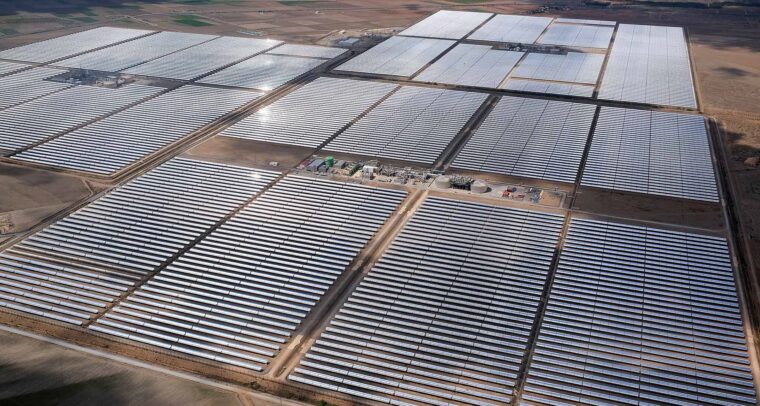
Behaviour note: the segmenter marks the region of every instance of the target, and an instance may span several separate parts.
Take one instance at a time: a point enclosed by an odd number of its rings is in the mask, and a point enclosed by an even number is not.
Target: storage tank
[[[489,189],[489,187],[487,183],[479,180],[477,180],[472,183],[471,187],[471,191],[474,193],[486,193]]]
[[[441,175],[443,176],[439,176],[435,179],[434,184],[437,188],[440,188],[445,189],[450,187],[451,185],[451,178],[448,176]]]

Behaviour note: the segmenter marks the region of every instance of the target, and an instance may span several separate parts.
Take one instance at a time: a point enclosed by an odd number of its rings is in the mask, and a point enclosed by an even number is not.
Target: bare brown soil
[[[643,194],[626,193],[608,190],[585,188],[579,188],[574,204],[574,210],[621,218],[633,218],[652,222],[672,224],[687,227],[692,227],[720,232],[724,230],[723,214],[719,205],[690,200],[661,197]]]
[[[294,167],[311,156],[313,149],[279,144],[267,143],[231,137],[216,136],[187,151],[184,156],[191,158],[269,170],[282,170]],[[277,162],[277,167],[269,164],[273,162]]]
[[[243,405],[237,393],[215,389],[205,385],[97,357],[13,333],[0,331],[0,403],[14,405],[125,405],[129,404],[152,405]]]
[[[90,195],[91,191],[81,178],[43,170],[28,168],[10,164],[0,163],[0,191],[0,217],[4,221],[0,223],[11,223],[10,227],[3,229],[11,233],[25,230],[35,225],[45,218]]]

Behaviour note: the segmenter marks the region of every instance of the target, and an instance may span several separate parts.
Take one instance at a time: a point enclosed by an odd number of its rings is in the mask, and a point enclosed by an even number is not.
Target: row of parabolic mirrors
[[[271,374],[270,364],[293,344],[303,322],[372,238],[396,216],[404,214],[403,227],[372,268],[332,312],[303,358],[281,378],[292,384],[351,396],[358,402],[400,405],[607,404],[750,405],[757,401],[727,242],[723,237],[604,221],[429,195],[408,215],[398,212],[410,198],[406,189],[295,175],[175,157],[0,253],[0,308],[61,322],[86,331],[257,374]],[[618,25],[613,22],[441,11],[340,66],[333,73],[367,76],[361,79],[322,77],[304,85],[220,132],[224,136],[366,156],[433,165],[482,106],[493,104],[453,161],[450,167],[711,202],[719,199],[704,120],[699,115],[593,105],[589,97],[696,108],[685,39],[682,28]],[[10,147],[14,159],[110,175],[340,54],[341,50],[261,40],[104,28],[0,52],[0,80],[0,127],[0,143],[22,140]],[[134,82],[113,90],[45,80],[66,68],[77,67],[180,81],[178,89]],[[548,100],[485,92],[476,87],[562,94],[569,100]],[[16,139],[21,121],[33,123]],[[418,86],[416,81],[451,85],[442,87]],[[600,83],[598,76],[606,56],[607,68]],[[32,67],[17,61],[52,64]],[[50,119],[66,113],[71,121]],[[668,81],[665,89],[651,79]]]

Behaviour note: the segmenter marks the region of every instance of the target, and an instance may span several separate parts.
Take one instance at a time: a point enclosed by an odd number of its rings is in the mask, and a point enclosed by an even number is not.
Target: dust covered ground
[[[202,384],[123,364],[31,338],[0,330],[0,404],[41,406],[46,405],[107,405],[112,406],[132,404],[137,405],[249,405],[254,403],[241,398],[237,393],[213,388]]]

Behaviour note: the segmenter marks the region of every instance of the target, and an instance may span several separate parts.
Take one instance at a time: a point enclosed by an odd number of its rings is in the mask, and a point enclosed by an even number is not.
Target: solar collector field
[[[0,77],[0,109],[6,108],[64,89],[72,87],[72,84],[43,80],[47,78],[65,73],[66,71],[57,69],[47,68],[33,68],[33,69],[17,72],[7,76]]]
[[[279,100],[249,116],[222,132],[221,135],[267,142],[300,146],[314,148],[320,145],[378,101],[397,87],[393,84],[367,81],[329,78],[320,78],[288,94]]]
[[[18,154],[13,159],[22,160],[64,168],[106,175],[116,172],[184,137],[230,112],[253,100],[261,94],[253,92],[186,85],[110,116]]]
[[[41,63],[49,62],[102,47],[133,39],[153,33],[155,31],[109,27],[101,27],[89,30],[5,50],[0,52],[0,59],[7,59]]]
[[[29,65],[18,63],[4,61],[0,61],[0,75],[4,75],[12,72],[31,67]]]
[[[382,102],[356,123],[340,134],[326,146],[325,150],[418,162],[432,164],[466,124],[486,99],[487,94],[449,90],[414,87],[403,87]]]
[[[340,48],[321,46],[297,44],[283,44],[266,52],[266,54],[274,55],[293,56],[324,59],[333,59],[349,51],[345,50],[347,49]]]
[[[484,22],[494,14],[488,13],[457,11],[441,10],[408,28],[398,35],[409,36],[438,38],[451,39],[461,39]]]
[[[606,67],[604,78],[601,85],[598,98],[602,99],[692,108],[696,108],[696,98],[693,87],[688,47],[683,29],[679,27],[668,27],[621,24],[618,28]]]
[[[551,54],[529,53],[520,63],[514,71],[511,77],[554,81],[571,82],[585,84],[596,84],[598,78],[604,61],[604,55],[600,54],[596,54],[572,52],[563,55]]]
[[[79,68],[114,72],[129,68],[183,49],[194,46],[219,37],[212,35],[173,32],[162,32],[103,49],[87,53],[55,63],[56,65],[73,68]]]
[[[281,41],[233,37],[219,37],[210,41],[165,56],[125,70],[123,72],[138,75],[149,76],[185,80],[191,80],[228,65],[242,60],[272,48],[282,43]]]
[[[527,177],[574,183],[591,127],[596,107],[593,105],[503,96],[498,103],[468,141],[452,163],[452,167],[497,173],[506,175]]]
[[[588,48],[608,48],[614,31],[614,26],[597,26],[591,25],[559,24],[556,23],[551,25],[537,42],[543,44],[558,45],[571,47]]]
[[[361,54],[338,66],[336,70],[343,71],[385,75],[409,77],[413,75],[455,43],[454,41],[437,39],[394,36],[384,41]]]
[[[432,197],[421,205],[382,257],[352,294],[290,376],[290,380],[383,403],[400,404],[466,404],[481,405],[510,403],[517,373],[524,361],[528,339],[563,221],[562,216]]]
[[[522,400],[526,404],[556,405],[575,404],[610,404],[753,405],[757,403],[727,245],[723,238],[594,220],[573,219],[566,239],[531,363]]]
[[[614,21],[598,20],[584,19],[562,18],[557,18],[554,23],[578,24],[591,25],[612,26],[614,27],[617,23]]]
[[[492,42],[533,44],[552,21],[553,18],[510,15],[496,15],[473,33],[466,39]]]
[[[415,77],[415,81],[429,82],[489,88],[498,88],[500,84],[507,76],[523,55],[522,52],[496,50],[489,46],[468,44],[459,44]]]
[[[13,150],[27,147],[53,136],[61,134],[87,122],[98,118],[164,90],[163,88],[136,84],[130,84],[116,89],[88,86],[75,86],[5,110],[0,111],[0,149]]]
[[[703,117],[695,115],[606,107],[602,107],[594,133],[581,184],[587,186],[714,202],[719,201],[708,138]]]
[[[130,288],[147,274],[155,269],[274,178],[274,173],[247,169],[233,166],[176,158],[132,181],[26,239],[0,255],[0,306],[75,324],[83,323]]]
[[[595,86],[569,83],[563,83],[546,81],[522,79],[511,78],[500,88],[504,89],[537,93],[546,93],[570,96],[574,96],[592,98]]]
[[[262,54],[241,62],[202,79],[198,82],[218,85],[239,87],[270,91],[307,73],[326,62],[321,59]]]
[[[109,312],[93,326],[95,330],[213,360],[260,371],[278,351],[324,293],[348,266],[358,253],[404,198],[406,192],[297,176],[288,176],[276,184],[152,279],[142,288]]]

